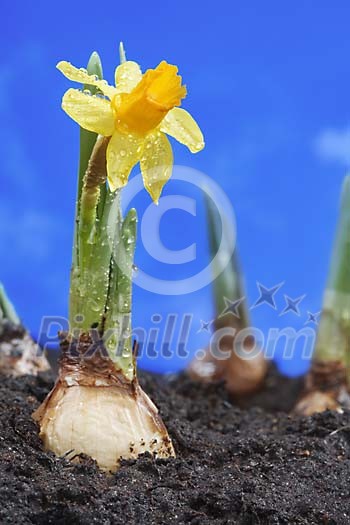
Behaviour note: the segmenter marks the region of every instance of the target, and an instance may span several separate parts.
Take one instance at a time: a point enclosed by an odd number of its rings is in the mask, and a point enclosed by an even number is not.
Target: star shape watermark
[[[251,309],[252,309],[261,305],[266,304],[271,307],[275,310],[277,310],[275,299],[276,294],[284,284],[284,281],[270,288],[266,287],[257,281],[257,286],[259,290],[260,296],[252,306]]]
[[[206,321],[200,320],[201,326],[197,333],[204,332],[210,332],[210,326],[212,323],[212,321]]]
[[[220,313],[219,318],[224,316],[225,315],[230,313],[231,314],[238,318],[240,318],[239,309],[240,304],[245,300],[245,297],[241,297],[240,299],[233,301],[229,299],[226,297],[224,297],[225,306],[224,310]]]
[[[306,295],[307,294],[305,294],[294,299],[285,294],[284,293],[285,302],[286,300],[286,305],[282,312],[280,314],[281,316],[287,314],[285,313],[291,312],[295,314],[300,317],[300,313],[299,304],[305,299]]]
[[[318,325],[319,317],[321,313],[321,311],[317,312],[318,313],[313,313],[309,311],[307,311],[307,314],[308,318],[305,324],[314,323],[312,324]]]

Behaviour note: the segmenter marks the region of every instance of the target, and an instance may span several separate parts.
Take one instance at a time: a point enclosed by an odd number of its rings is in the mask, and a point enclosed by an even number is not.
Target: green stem
[[[78,314],[84,317],[83,323],[78,325],[81,328],[91,328],[87,324],[87,319],[89,312],[87,302],[90,295],[91,274],[90,269],[90,263],[93,250],[95,243],[99,244],[99,240],[96,235],[97,215],[97,205],[99,201],[100,191],[101,185],[105,184],[107,176],[106,169],[106,150],[109,139],[105,137],[98,136],[89,160],[87,168],[84,177],[80,200],[80,207],[77,225],[77,241],[79,253],[78,264],[73,265],[71,278],[70,307],[70,321],[71,331],[76,325],[76,317]],[[97,324],[101,320],[96,316]]]
[[[73,248],[73,266],[77,264],[78,258],[78,243],[77,239],[78,233],[77,221],[79,216],[81,192],[83,184],[83,179],[88,166],[88,163],[98,135],[83,128],[80,128],[80,154],[77,189],[76,209],[75,216],[76,217]],[[101,60],[97,52],[94,51],[90,56],[87,67],[87,72],[91,75],[95,75],[102,79],[103,75]],[[97,89],[95,86],[85,85],[84,84],[83,89],[88,89],[92,95],[96,93]]]
[[[83,272],[87,268],[92,246],[94,242],[95,229],[97,214],[97,207],[100,195],[100,187],[106,183],[107,176],[106,165],[106,151],[109,139],[102,136],[98,136],[89,160],[87,169],[84,176],[80,200],[79,227],[79,266]]]
[[[322,360],[338,360],[344,363],[345,367],[349,365],[350,357],[350,176],[347,176],[343,183],[340,212],[330,268],[328,281],[324,296],[323,306],[315,351],[315,358]]]
[[[88,278],[89,282],[84,310],[84,324],[79,326],[86,332],[93,325],[98,324],[101,332],[103,331],[104,317],[108,293],[110,276],[110,268],[111,260],[116,234],[120,229],[122,221],[120,206],[120,190],[113,193],[108,191],[106,195],[103,214],[96,227],[96,241],[91,251],[90,260],[88,267]]]
[[[98,204],[97,209],[97,219],[100,220],[102,219],[104,211],[104,207],[106,202],[108,190],[107,185],[106,183],[101,185],[100,190],[100,195]]]
[[[80,155],[78,177],[75,216],[75,221],[73,242],[72,265],[71,274],[70,297],[69,315],[71,324],[71,327],[77,313],[80,313],[80,289],[81,285],[79,265],[79,224],[80,202],[84,176],[86,172],[91,154],[97,138],[97,134],[93,133],[80,127]],[[88,62],[87,68],[88,74],[96,75],[101,79],[103,78],[102,65],[99,55],[93,51]],[[92,94],[96,94],[96,87],[84,84],[83,89],[88,89]]]

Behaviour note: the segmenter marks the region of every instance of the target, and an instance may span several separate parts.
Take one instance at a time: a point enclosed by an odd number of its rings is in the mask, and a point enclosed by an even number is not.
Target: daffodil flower
[[[155,202],[157,202],[164,186],[171,176],[173,161],[172,149],[166,134],[170,135],[190,149],[194,153],[204,148],[203,136],[196,122],[188,112],[178,107],[186,94],[186,87],[182,85],[182,80],[178,74],[178,68],[163,61],[154,69],[149,69],[142,75],[139,65],[132,61],[125,61],[115,69],[115,87],[108,85],[106,81],[100,80],[83,69],[79,69],[67,62],[61,60],[56,67],[69,79],[87,85],[96,86],[103,95],[92,95],[88,92],[76,89],[69,89],[63,96],[62,107],[66,113],[82,127],[88,130],[110,138],[107,150],[107,172],[110,189],[114,191],[126,184],[132,169],[139,161],[145,187]]]

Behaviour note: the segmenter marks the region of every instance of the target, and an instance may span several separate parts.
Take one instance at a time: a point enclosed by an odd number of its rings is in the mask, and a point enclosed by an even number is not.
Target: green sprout
[[[340,360],[348,370],[348,376],[350,373],[350,325],[350,176],[348,175],[344,181],[342,189],[339,218],[331,261],[328,280],[324,296],[323,305],[315,351],[315,358],[321,360]]]
[[[244,278],[239,261],[238,248],[229,246],[229,241],[225,230],[233,226],[226,223],[221,224],[221,220],[216,207],[212,199],[205,193],[205,203],[207,219],[207,225],[209,241],[209,249],[211,260],[213,261],[212,266],[213,275],[218,275],[213,283],[214,300],[216,317],[215,321],[216,327],[231,325],[236,328],[243,329],[250,326],[250,322],[246,296]],[[233,252],[232,257],[227,265],[223,264],[223,258],[216,258],[215,255],[219,252],[222,237],[225,243],[222,251]],[[229,313],[222,316],[222,314],[227,308],[227,300],[231,302],[238,302],[236,316]]]
[[[205,203],[207,219],[207,227],[209,239],[209,249],[212,262],[212,271],[215,278],[213,282],[213,290],[215,309],[214,329],[219,333],[223,329],[231,329],[231,335],[224,335],[218,343],[220,352],[215,352],[216,355],[228,354],[228,358],[219,359],[213,355],[212,348],[207,350],[203,359],[195,359],[190,366],[190,374],[196,379],[207,381],[213,381],[224,380],[229,391],[237,397],[251,393],[258,389],[262,384],[266,374],[267,364],[261,351],[255,354],[254,359],[244,359],[237,350],[235,346],[236,337],[240,332],[249,328],[250,323],[243,274],[240,266],[237,246],[231,246],[227,230],[233,226],[228,223],[226,217],[222,220],[212,199],[205,193]],[[249,335],[245,340],[244,350],[248,351],[254,347],[255,342]],[[225,262],[229,253],[233,253],[228,263]],[[221,251],[223,257],[215,257]]]
[[[14,325],[20,325],[20,319],[16,311],[14,306],[10,300],[8,296],[2,283],[0,281],[0,323],[4,320],[8,320]]]
[[[323,304],[313,359],[311,368],[306,378],[305,390],[295,408],[296,413],[307,415],[329,409],[338,409],[342,406],[350,407],[349,387],[350,371],[350,175],[344,179],[342,190],[339,217],[332,254],[328,279],[324,293]]]

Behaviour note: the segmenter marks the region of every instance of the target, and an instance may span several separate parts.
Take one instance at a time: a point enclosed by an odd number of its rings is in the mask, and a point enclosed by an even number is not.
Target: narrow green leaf
[[[82,283],[79,265],[79,225],[80,203],[84,175],[86,171],[91,154],[97,138],[96,134],[81,128],[80,129],[80,154],[78,175],[74,230],[73,239],[72,262],[70,286],[69,307],[69,316],[71,329],[74,327],[77,314],[82,314],[81,303],[83,298],[81,291]],[[94,51],[91,55],[87,67],[88,73],[96,75],[102,79],[103,75],[101,60],[97,52]],[[95,86],[83,86],[83,88],[89,89],[93,93],[97,92]]]
[[[84,281],[88,283],[85,290],[86,294],[83,307],[84,311],[84,323],[79,325],[83,330],[88,331],[92,324],[99,323],[101,331],[103,328],[103,322],[110,282],[110,270],[111,258],[117,233],[120,230],[122,222],[120,206],[120,191],[112,192],[108,191],[106,196],[104,209],[102,218],[97,222],[95,235],[96,239],[95,243],[91,247],[91,254],[89,264],[87,268],[88,276]]]
[[[131,313],[132,291],[132,278],[134,255],[136,240],[137,218],[136,209],[131,209],[128,213],[123,223],[122,227],[117,234],[114,246],[114,257],[112,258],[110,288],[107,304],[105,326],[106,331],[112,330],[114,334],[108,337],[106,344],[110,354],[111,359],[115,362],[117,367],[123,370],[124,374],[131,380],[134,371],[133,364],[131,333]]]
[[[0,283],[0,319],[6,319],[10,321],[16,325],[20,325],[20,319],[12,303],[7,295],[4,287],[2,283]]]
[[[77,188],[76,208],[75,217],[76,217],[74,238],[73,253],[73,267],[78,264],[78,243],[77,238],[78,234],[77,229],[77,222],[80,210],[80,202],[83,180],[93,148],[96,142],[97,134],[93,133],[82,128],[80,128],[80,153]],[[102,65],[98,53],[94,51],[91,55],[87,67],[88,74],[97,75],[101,80],[103,77]],[[83,85],[83,89],[88,89],[92,94],[96,93],[96,87],[87,85]]]
[[[340,209],[340,214],[333,251],[331,263],[329,279],[327,288],[346,294],[350,294],[350,174],[345,179],[343,184],[342,191]]]
[[[86,171],[91,154],[93,148],[97,137],[97,134],[86,130],[80,127],[80,159],[79,163],[78,186],[78,202],[80,199],[84,175]],[[101,61],[98,53],[94,51],[91,55],[86,69],[89,74],[98,76],[101,80],[103,77],[103,73]],[[88,89],[93,94],[95,94],[97,90],[96,86],[84,85],[82,89]]]
[[[332,255],[328,280],[324,295],[322,312],[318,332],[315,354],[316,359],[329,360],[340,360],[345,364],[350,362],[350,176],[347,176],[344,181],[342,191],[339,218]]]
[[[213,286],[216,314],[216,324],[225,325],[239,324],[242,328],[249,325],[249,318],[247,304],[245,297],[245,291],[243,275],[240,268],[237,247],[235,247],[230,261],[228,265],[223,266],[222,259],[213,264],[213,268],[214,274],[219,276],[213,282]],[[232,252],[232,247],[228,245],[228,237],[223,231],[223,227],[219,213],[212,199],[205,193],[205,204],[207,216],[207,222],[209,241],[209,246],[211,258],[213,260],[220,248],[222,237],[224,240],[224,245],[221,249],[226,252]],[[230,313],[220,317],[228,306],[228,301],[233,302],[242,300],[237,306],[237,313],[239,317],[236,317]],[[234,225],[224,224],[224,228],[230,228]]]

